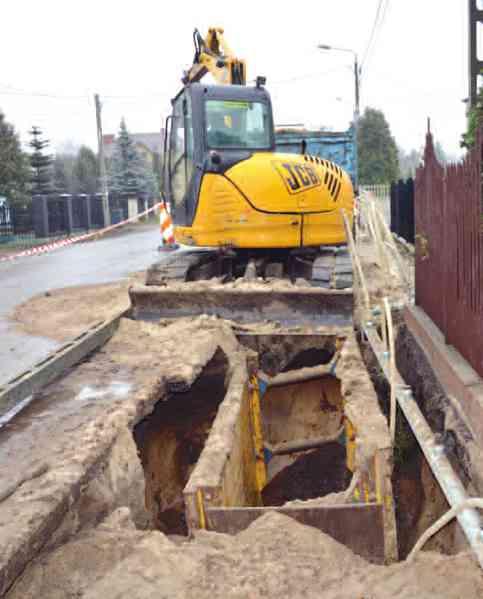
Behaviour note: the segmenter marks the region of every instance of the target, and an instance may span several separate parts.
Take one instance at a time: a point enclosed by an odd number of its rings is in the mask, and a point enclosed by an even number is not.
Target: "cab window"
[[[236,101],[207,100],[205,104],[206,124],[206,135],[209,148],[214,149],[234,148],[239,149],[269,149],[271,144],[270,133],[271,124],[269,118],[269,110],[267,104],[260,102]]]
[[[171,131],[170,138],[169,175],[171,190],[171,196],[175,209],[180,207],[186,200],[186,196],[193,172],[193,136],[192,115],[190,98],[181,93],[175,102],[173,107]]]

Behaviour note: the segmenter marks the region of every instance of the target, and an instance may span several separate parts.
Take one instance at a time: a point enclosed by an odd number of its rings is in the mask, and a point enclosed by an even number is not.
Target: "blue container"
[[[357,163],[354,128],[352,127],[346,131],[338,132],[317,130],[313,131],[300,128],[278,128],[275,132],[275,143],[277,152],[297,154],[308,154],[332,161],[338,165],[349,174],[354,185]]]

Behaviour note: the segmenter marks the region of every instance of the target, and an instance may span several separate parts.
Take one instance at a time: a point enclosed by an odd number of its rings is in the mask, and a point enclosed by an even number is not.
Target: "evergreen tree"
[[[4,114],[0,110],[0,196],[4,196],[12,204],[23,202],[27,201],[29,197],[28,192],[28,185],[30,173],[27,155],[22,151],[19,139],[15,132],[14,127],[5,120]]]
[[[358,128],[359,179],[361,184],[369,184],[388,183],[397,179],[399,174],[397,145],[391,134],[389,126],[382,111],[367,107],[359,121]]]
[[[152,169],[146,164],[137,151],[134,142],[128,132],[123,118],[120,125],[120,130],[115,142],[114,151],[109,170],[109,189],[114,192],[131,194],[146,193],[153,195],[158,193],[158,185]]]
[[[45,155],[44,151],[49,145],[48,141],[42,139],[42,132],[39,127],[33,126],[30,132],[32,138],[29,144],[33,149],[30,158],[30,162],[33,172],[31,180],[32,184],[32,190],[33,194],[44,194],[52,191],[52,175],[51,171],[52,159],[50,155]]]

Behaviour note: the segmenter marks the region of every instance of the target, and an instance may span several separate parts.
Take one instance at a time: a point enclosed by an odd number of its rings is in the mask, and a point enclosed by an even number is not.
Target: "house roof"
[[[161,154],[163,147],[164,130],[154,133],[131,133],[129,134],[132,140],[137,144],[141,144],[151,151],[151,152]],[[103,140],[106,152],[108,156],[112,153],[112,147],[116,136],[113,134],[103,134]]]
[[[162,149],[163,141],[163,135],[162,131],[155,133],[137,133],[131,134],[132,139],[137,143],[140,143],[144,145],[153,152],[161,153]]]

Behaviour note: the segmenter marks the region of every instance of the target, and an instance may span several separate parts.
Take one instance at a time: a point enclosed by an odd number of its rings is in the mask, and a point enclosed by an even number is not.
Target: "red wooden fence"
[[[417,170],[415,185],[416,258],[416,304],[422,307],[443,333],[447,343],[454,346],[468,361],[479,374],[483,376],[483,150],[483,127],[478,130],[476,147],[467,155],[462,163],[443,167],[437,161],[434,150],[432,135],[428,131],[424,156],[424,165]]]

